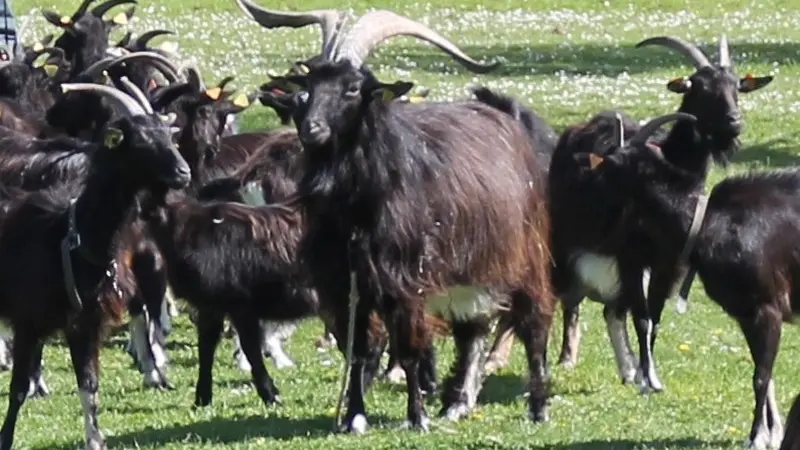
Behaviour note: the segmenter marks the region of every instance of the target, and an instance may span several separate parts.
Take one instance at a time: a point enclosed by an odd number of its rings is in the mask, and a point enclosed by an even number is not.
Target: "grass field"
[[[285,371],[272,371],[282,392],[283,407],[265,408],[249,385],[249,375],[232,368],[230,340],[218,351],[214,405],[198,411],[192,407],[196,367],[195,335],[186,318],[180,318],[169,344],[174,392],[146,392],[122,347],[122,334],[110,339],[102,354],[100,423],[112,448],[187,448],[378,449],[491,448],[514,449],[739,448],[746,438],[752,414],[752,364],[741,332],[703,293],[701,283],[695,283],[688,315],[677,315],[669,302],[655,354],[666,392],[646,398],[632,387],[619,384],[598,305],[584,305],[582,323],[584,331],[579,364],[575,370],[553,369],[554,393],[549,424],[531,425],[525,418],[523,349],[517,345],[509,368],[487,379],[480,406],[472,417],[456,425],[435,421],[430,435],[397,430],[405,415],[405,390],[379,382],[366,398],[373,428],[363,437],[330,434],[342,361],[337,352],[316,352],[311,341],[322,330],[316,320],[304,325],[286,347],[299,366]],[[396,39],[372,56],[370,64],[384,80],[407,79],[429,88],[434,99],[462,98],[469,83],[480,82],[520,97],[559,129],[607,107],[621,107],[640,119],[675,110],[680,97],[665,90],[667,80],[692,72],[685,58],[661,48],[633,49],[635,42],[661,33],[679,36],[708,47],[715,58],[718,33],[727,31],[738,73],[775,74],[776,80],[765,89],[740,97],[746,119],[743,149],[728,172],[796,164],[800,125],[800,67],[800,0],[697,2],[678,0],[641,1],[531,0],[405,2],[396,0],[344,0],[338,4],[358,12],[377,7],[393,9],[428,23],[464,46],[473,57],[500,58],[506,63],[496,74],[473,77],[433,48],[406,38]],[[284,71],[288,63],[318,51],[318,30],[267,31],[248,21],[230,0],[143,0],[130,27],[135,30],[175,29],[182,56],[195,58],[210,82],[233,73],[238,87],[253,88],[266,79],[267,70]],[[25,403],[18,428],[16,448],[65,449],[82,448],[83,428],[75,384],[65,347],[57,340],[46,348],[45,371],[53,396]],[[791,361],[800,358],[800,333],[787,326],[775,373],[779,400],[784,414],[800,386],[800,376]],[[71,14],[78,0],[43,5],[33,0],[14,0],[14,10],[26,24],[28,40],[52,31],[34,7],[43,6]],[[245,113],[245,128],[267,128],[275,125],[274,114],[258,105]],[[310,9],[335,5],[321,0],[269,2],[270,7]],[[452,342],[439,341],[440,371],[444,373],[452,360]],[[557,355],[560,338],[560,316],[552,332],[550,355]],[[0,374],[0,392],[7,392],[9,374]],[[428,413],[438,412],[439,399],[429,402]],[[717,182],[725,172],[715,170],[709,183]]]

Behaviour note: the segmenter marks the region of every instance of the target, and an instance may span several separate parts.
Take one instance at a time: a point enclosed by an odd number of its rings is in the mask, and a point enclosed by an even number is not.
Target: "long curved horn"
[[[471,58],[462,51],[453,43],[425,25],[387,10],[378,10],[366,13],[358,19],[344,38],[336,54],[336,60],[348,60],[356,68],[361,67],[365,59],[376,47],[379,43],[393,36],[405,35],[415,37],[435,45],[469,70],[476,73],[486,73],[500,66],[499,61],[489,65],[481,64]]]
[[[141,51],[127,54],[114,61],[112,65],[115,65],[124,62],[137,59],[143,59],[153,64],[158,70],[162,72],[169,82],[173,83],[180,79],[177,68],[171,60],[158,53],[150,51]]]
[[[615,129],[615,141],[620,149],[624,146],[625,139],[624,132],[624,124],[622,116],[619,112],[615,112],[615,118],[617,125]]]
[[[74,21],[85,13],[92,2],[97,1],[95,0],[83,0],[83,1],[79,6],[75,13],[74,13],[72,17]]]
[[[154,52],[132,52],[117,58],[109,57],[103,59],[93,64],[80,74],[94,78],[110,67],[123,62],[139,59],[145,60],[150,63],[164,75],[170,83],[174,83],[180,79],[172,62],[164,56]]]
[[[732,66],[729,47],[727,38],[725,34],[722,34],[719,43],[719,64],[720,68],[724,68]]]
[[[62,91],[66,93],[73,91],[91,92],[105,97],[115,103],[130,116],[146,115],[146,112],[138,102],[129,95],[115,88],[103,85],[92,83],[66,83],[61,85]]]
[[[285,12],[268,10],[248,0],[235,0],[238,6],[244,11],[247,16],[262,26],[268,29],[286,27],[299,28],[318,23],[322,29],[322,53],[327,56],[332,52],[334,44],[343,24],[348,17],[348,13],[331,9],[315,10],[303,12]]]
[[[669,114],[652,119],[640,128],[630,140],[629,144],[633,145],[646,143],[647,139],[651,136],[662,126],[670,121],[683,120],[694,122],[698,119],[693,115],[679,112]]]
[[[164,35],[172,35],[175,33],[169,30],[155,29],[144,33],[140,36],[134,41],[134,48],[139,49],[145,49],[149,41],[159,36]]]
[[[65,52],[63,49],[56,47],[46,47],[39,50],[30,51],[24,58],[23,63],[29,65],[33,63],[37,58],[43,54],[48,54],[52,57],[58,57],[64,60],[65,56]]]
[[[668,36],[660,36],[643,40],[634,46],[638,48],[649,45],[661,45],[679,52],[691,59],[698,70],[704,67],[712,66],[711,64],[706,56],[695,46],[681,39]]]
[[[108,0],[108,1],[94,7],[91,11],[92,15],[96,17],[101,17],[107,13],[111,9],[119,5],[126,4],[137,4],[137,0]]]
[[[139,102],[147,114],[155,114],[151,104],[143,92],[133,83],[126,76],[120,77],[120,81],[131,96]]]

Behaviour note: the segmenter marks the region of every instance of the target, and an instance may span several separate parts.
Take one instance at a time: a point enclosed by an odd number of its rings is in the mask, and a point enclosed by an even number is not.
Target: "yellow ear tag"
[[[69,25],[72,23],[72,19],[68,16],[62,16],[60,19],[60,23],[64,25]]]
[[[601,156],[592,153],[589,154],[589,159],[590,169],[593,170],[599,166],[604,160],[605,159]]]
[[[213,100],[218,100],[222,92],[222,88],[218,87],[214,87],[206,90],[205,93],[206,96]]]
[[[669,84],[677,83],[681,83],[685,82],[685,77],[681,76],[679,77],[677,77],[669,81]]]
[[[46,64],[42,67],[48,77],[54,77],[57,73],[59,69],[60,68],[56,65],[52,64]]]
[[[755,77],[752,73],[746,73],[744,77],[746,83],[748,88],[751,89],[755,89],[757,83]]]
[[[302,73],[307,74],[310,72],[310,68],[306,65],[302,63],[298,63],[298,67]]]
[[[242,93],[237,96],[236,96],[232,102],[234,105],[243,108],[247,108],[250,104],[249,100],[246,94]]]
[[[395,93],[388,89],[383,89],[382,95],[382,99],[387,102],[395,99]]]
[[[44,46],[41,42],[38,42],[33,45],[32,49],[34,52],[38,52],[42,51],[45,47]]]
[[[123,135],[121,130],[114,128],[109,128],[106,133],[104,143],[106,147],[111,149],[116,148],[121,143],[123,139]]]
[[[114,16],[112,20],[113,23],[119,25],[126,25],[128,22],[128,18],[125,12],[120,12],[120,13]]]
[[[414,96],[410,96],[408,97],[409,103],[421,103],[425,101],[424,97],[416,95]]]

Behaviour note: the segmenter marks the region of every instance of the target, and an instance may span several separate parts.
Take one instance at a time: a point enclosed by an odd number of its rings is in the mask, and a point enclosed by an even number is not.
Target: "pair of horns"
[[[137,87],[126,77],[122,77],[120,81],[126,89],[131,92],[131,95],[113,87],[94,83],[66,83],[61,85],[61,88],[64,93],[73,92],[89,92],[103,96],[123,110],[127,116],[139,116],[153,114],[153,110],[144,93]]]
[[[635,146],[644,145],[651,136],[663,125],[671,121],[686,120],[693,123],[698,120],[694,115],[680,112],[676,113],[672,113],[657,117],[649,121],[638,130],[628,141],[628,145]],[[624,125],[621,114],[617,112],[615,115],[616,125],[615,141],[620,149],[625,146]]]
[[[337,61],[348,60],[354,67],[359,68],[372,51],[382,42],[394,36],[412,36],[435,45],[469,70],[476,73],[486,73],[500,66],[498,62],[486,65],[479,63],[467,55],[456,45],[425,25],[387,10],[379,10],[366,13],[357,20],[344,37],[340,36],[341,28],[347,17],[346,13],[333,10],[318,10],[300,13],[282,12],[268,10],[253,3],[249,0],[235,0],[246,15],[266,28],[289,27],[295,28],[317,23],[321,25],[323,32],[323,56],[327,59]]]
[[[661,45],[677,51],[690,58],[698,70],[702,68],[713,66],[703,52],[697,47],[679,38],[666,36],[660,36],[647,39],[636,44],[636,49],[648,45]],[[726,35],[722,34],[720,38],[719,45],[719,68],[730,68],[732,64],[730,56],[730,51]]]
[[[173,83],[179,80],[178,70],[174,63],[164,56],[158,53],[147,51],[130,53],[116,58],[112,57],[107,57],[93,64],[84,70],[81,75],[89,76],[91,78],[97,78],[102,72],[115,65],[136,60],[142,60],[147,62],[163,73],[169,82]]]

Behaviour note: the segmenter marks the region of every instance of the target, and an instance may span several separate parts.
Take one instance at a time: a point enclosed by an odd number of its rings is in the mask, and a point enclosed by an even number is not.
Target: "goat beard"
[[[741,142],[738,137],[726,136],[722,136],[715,134],[708,137],[711,141],[712,149],[711,155],[715,163],[725,167],[729,164],[734,156],[740,148]]]

